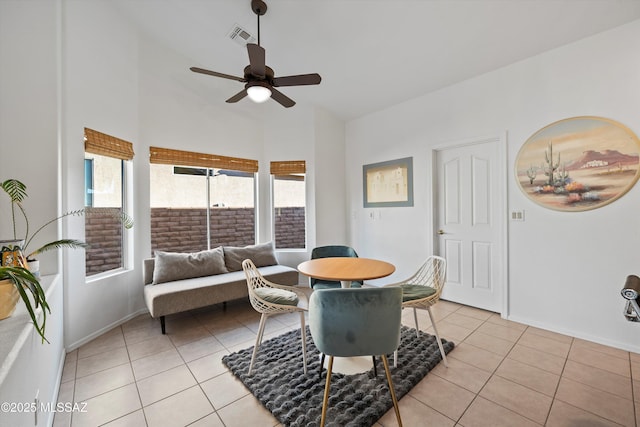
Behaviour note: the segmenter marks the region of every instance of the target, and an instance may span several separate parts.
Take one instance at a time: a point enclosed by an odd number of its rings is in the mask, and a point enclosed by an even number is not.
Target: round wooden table
[[[367,280],[376,279],[388,276],[395,271],[395,267],[391,264],[387,262],[368,258],[342,257],[329,257],[327,258],[318,258],[303,262],[297,266],[298,271],[303,274],[314,278],[327,280],[340,281],[343,288],[347,288],[351,287],[351,282],[355,280]]]

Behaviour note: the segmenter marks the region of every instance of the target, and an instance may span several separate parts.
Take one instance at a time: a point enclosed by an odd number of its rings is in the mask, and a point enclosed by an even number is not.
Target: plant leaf
[[[38,249],[30,253],[27,258],[32,258],[37,255],[51,250],[55,250],[63,248],[77,249],[78,248],[85,248],[89,246],[83,241],[72,239],[61,239],[46,244]]]
[[[19,203],[23,201],[27,196],[26,189],[26,185],[19,181],[14,179],[8,179],[1,184],[2,189],[8,194],[11,199],[12,203]]]
[[[49,343],[45,336],[47,311],[50,313],[50,308],[46,300],[46,295],[38,280],[28,269],[21,267],[12,267],[4,266],[0,268],[0,278],[7,278],[13,282],[21,297],[26,307],[36,331],[41,337],[43,344],[45,341]],[[42,323],[38,323],[35,311],[40,306],[42,306]],[[30,292],[34,300],[35,308],[32,304],[26,289]]]
[[[131,229],[134,225],[134,219],[125,212],[121,212],[121,220],[125,229]]]

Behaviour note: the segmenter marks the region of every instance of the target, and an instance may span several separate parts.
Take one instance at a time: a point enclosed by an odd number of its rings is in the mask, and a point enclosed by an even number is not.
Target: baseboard
[[[66,352],[70,352],[76,349],[98,337],[114,328],[119,326],[136,317],[142,314],[149,313],[148,308],[141,308],[141,309],[122,318],[87,336],[73,343],[66,347]]]
[[[66,352],[63,346],[59,357],[60,361],[56,377],[57,378],[52,395],[49,399],[44,399],[41,397],[39,398],[41,402],[50,402],[57,403],[58,401],[59,394],[66,356]],[[43,425],[49,426],[53,425],[55,415],[55,411],[47,411],[46,423]]]
[[[577,338],[596,343],[630,352],[640,353],[640,345],[633,345],[629,343],[610,340],[597,336],[569,329],[559,328],[554,325],[552,325],[517,316],[509,316],[505,319],[512,321],[535,327],[553,332]]]

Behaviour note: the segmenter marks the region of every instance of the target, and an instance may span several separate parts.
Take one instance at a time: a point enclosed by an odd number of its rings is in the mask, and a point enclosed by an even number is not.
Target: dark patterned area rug
[[[307,375],[303,373],[300,330],[295,330],[263,342],[259,349],[251,376],[247,375],[253,347],[225,356],[222,361],[231,371],[284,426],[299,427],[319,426],[326,375],[325,369],[321,380],[318,375],[320,356],[307,327]],[[370,371],[353,375],[333,373],[332,377],[326,425],[337,427],[370,427],[393,406],[386,381],[382,359],[376,358],[378,375],[374,378],[373,365]],[[402,326],[401,339],[398,355],[398,366],[393,368],[393,355],[388,357],[397,399],[401,398],[442,360],[435,337],[422,332],[416,337],[415,329]],[[445,352],[449,353],[454,347],[453,342],[442,340]]]

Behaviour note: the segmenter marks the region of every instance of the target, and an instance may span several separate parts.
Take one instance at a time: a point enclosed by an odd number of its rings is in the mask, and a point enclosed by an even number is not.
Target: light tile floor
[[[523,426],[636,426],[640,421],[640,355],[504,320],[497,314],[441,300],[433,309],[437,320],[441,337],[454,341],[457,347],[449,354],[449,367],[445,368],[441,363],[399,402],[404,426],[518,427]],[[216,427],[279,426],[278,422],[221,363],[224,355],[253,345],[260,317],[247,302],[235,301],[224,310],[221,305],[167,317],[167,335],[161,335],[159,321],[142,315],[110,331],[67,355],[59,395],[59,402],[87,402],[87,413],[57,413],[53,426],[167,427],[172,426]],[[299,327],[299,318],[296,314],[273,317],[267,323],[265,339]],[[392,409],[375,426],[396,426]],[[426,312],[419,311],[420,325],[433,333]],[[402,323],[414,327],[412,311],[404,310]]]

